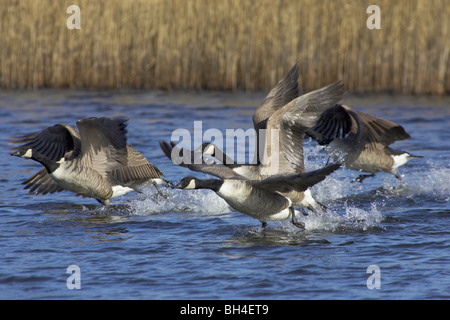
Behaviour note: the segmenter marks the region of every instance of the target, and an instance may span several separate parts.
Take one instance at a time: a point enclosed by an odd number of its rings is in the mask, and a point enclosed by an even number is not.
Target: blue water
[[[251,128],[251,114],[265,93],[163,92],[109,92],[59,90],[0,91],[0,154],[2,191],[0,197],[0,299],[372,299],[450,299],[450,98],[394,96],[346,96],[344,102],[360,110],[378,115],[400,123],[413,137],[393,146],[425,157],[411,161],[400,169],[403,181],[382,173],[360,184],[351,183],[358,173],[341,169],[312,189],[313,195],[329,207],[329,213],[302,218],[307,230],[302,231],[285,222],[270,222],[266,230],[261,230],[259,222],[232,210],[214,192],[163,189],[168,198],[160,198],[153,188],[114,199],[107,210],[94,200],[78,197],[68,192],[42,196],[29,195],[20,183],[41,168],[32,161],[9,156],[8,137],[26,134],[57,123],[75,124],[77,119],[93,116],[125,116],[129,118],[128,142],[141,152],[165,174],[166,179],[175,182],[188,175],[203,176],[172,164],[159,149],[158,140],[169,140],[174,129],[183,128],[192,131],[195,121],[202,121],[203,129]],[[312,142],[305,144],[306,169],[317,169],[326,162],[323,150]],[[72,284],[80,284],[81,289],[67,289],[67,267],[77,265],[80,271]],[[376,284],[372,278],[379,280],[380,289],[369,289],[367,283]],[[368,266],[377,265],[379,273],[367,273]]]

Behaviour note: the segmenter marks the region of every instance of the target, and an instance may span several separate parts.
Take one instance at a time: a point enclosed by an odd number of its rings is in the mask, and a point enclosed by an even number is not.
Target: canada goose
[[[104,205],[108,205],[111,198],[125,194],[143,187],[148,183],[155,185],[158,189],[157,184],[164,184],[161,171],[153,165],[139,152],[127,144],[126,133],[126,120],[122,119],[98,118],[87,118],[77,121],[78,132],[72,127],[62,124],[58,124],[40,131],[18,137],[12,138],[11,144],[24,143],[23,145],[13,148],[11,155],[25,158],[29,158],[41,163],[45,168],[41,170],[23,182],[25,189],[30,189],[30,193],[41,194],[58,192],[68,190],[82,196],[95,198]]]
[[[256,133],[256,146],[255,159],[252,164],[236,164],[224,153],[213,144],[202,144],[203,152],[213,156],[237,173],[251,180],[262,180],[270,176],[285,173],[293,174],[305,172],[303,157],[303,140],[305,130],[314,126],[321,113],[341,100],[343,93],[343,85],[340,81],[298,97],[298,68],[296,64],[289,72],[268,94],[253,116],[253,122]],[[312,198],[309,190],[300,192],[293,189],[287,196],[295,203],[306,207],[313,211],[324,207]],[[173,152],[173,146],[161,140],[160,145],[165,154],[173,160],[172,156],[177,154]]]
[[[410,138],[410,136],[401,125],[382,118],[355,110],[346,105],[341,104],[337,104],[323,112],[316,125],[311,129],[307,129],[306,133],[322,145],[327,145],[327,152],[336,156],[340,156],[346,168],[357,171],[371,173],[368,175],[360,175],[353,181],[358,181],[362,182],[365,178],[374,176],[378,172],[385,172],[394,174],[397,179],[402,179],[397,170],[398,167],[404,164],[412,158],[421,158],[421,156],[414,156],[407,152],[393,149],[388,146],[398,140],[402,140]]]
[[[291,219],[292,223],[299,228],[304,228],[304,225],[296,220],[296,213],[291,199],[283,195],[293,191],[301,192],[323,180],[331,173],[339,168],[340,164],[336,163],[315,171],[305,173],[289,174],[279,174],[257,181],[248,179],[238,174],[228,167],[221,164],[214,164],[210,165],[202,164],[194,164],[186,165],[193,170],[214,175],[222,179],[206,179],[202,180],[191,176],[183,178],[175,188],[184,189],[208,189],[212,190],[221,197],[234,209],[249,216],[259,220],[264,228],[268,221]]]

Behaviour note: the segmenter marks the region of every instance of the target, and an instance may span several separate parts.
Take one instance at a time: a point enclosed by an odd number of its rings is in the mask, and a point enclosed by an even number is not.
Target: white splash
[[[131,214],[140,215],[147,215],[171,212],[189,212],[213,214],[231,212],[232,210],[226,202],[212,191],[206,190],[179,190],[167,188],[161,188],[164,195],[157,193],[154,188],[148,188],[143,190],[140,196],[133,200],[129,201],[129,205]]]
[[[313,197],[317,201],[324,203],[356,194],[361,192],[363,187],[362,184],[351,183],[353,178],[349,174],[348,170],[342,169],[338,169],[321,182],[310,188]],[[306,171],[316,170],[324,167],[332,162],[324,152],[323,147],[316,145],[307,145],[305,148],[305,157],[304,159]]]
[[[424,170],[414,176],[410,176],[404,177],[405,183],[413,187],[417,194],[428,194],[446,198],[446,201],[449,201],[450,195],[450,167],[437,167],[431,166],[428,170]]]
[[[427,162],[427,166],[417,167],[415,171],[412,171],[402,174],[402,180],[398,181],[394,184],[388,181],[383,184],[383,188],[387,195],[408,197],[408,198],[420,196],[425,196],[433,198],[440,201],[450,201],[450,164],[446,166],[442,166],[442,164],[435,164],[431,162]]]
[[[311,214],[302,218],[300,216],[299,220],[303,222],[307,231],[324,230],[334,232],[339,230],[343,232],[350,231],[365,231],[371,228],[383,228],[382,223],[384,217],[381,210],[377,206],[376,204],[372,203],[370,209],[363,209],[352,206],[345,205],[343,209],[338,209],[328,210],[319,215]],[[342,213],[337,212],[337,210],[342,210]]]

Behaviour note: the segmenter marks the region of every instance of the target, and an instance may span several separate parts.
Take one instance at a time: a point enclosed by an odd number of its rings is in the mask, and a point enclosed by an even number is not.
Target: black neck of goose
[[[32,155],[31,159],[32,159],[40,163],[47,169],[48,173],[51,173],[58,169],[59,165],[56,161],[52,160],[47,157],[44,156],[39,153],[35,152],[33,152]]]
[[[258,128],[256,131],[256,150],[254,157],[253,164],[260,165],[261,163],[261,159],[263,159],[264,155],[265,142],[266,138],[266,133],[265,131]],[[261,129],[265,129],[267,125],[267,120],[269,119],[265,119],[262,123],[258,125]]]
[[[222,180],[214,179],[206,179],[202,180],[198,179],[196,183],[196,189],[208,189],[212,190],[216,192],[219,190],[223,183],[223,181]]]

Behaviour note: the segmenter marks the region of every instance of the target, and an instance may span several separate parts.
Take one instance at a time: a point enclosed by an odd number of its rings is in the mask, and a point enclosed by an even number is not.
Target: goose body
[[[98,118],[88,118],[77,121],[78,132],[70,126],[59,124],[31,134],[16,138],[12,143],[24,143],[23,145],[13,148],[13,156],[29,158],[42,164],[44,168],[25,181],[25,189],[30,189],[31,193],[42,194],[60,192],[66,190],[71,191],[79,195],[96,199],[107,206],[112,198],[126,194],[137,189],[146,183],[150,182],[157,183],[162,181],[162,173],[154,166],[139,152],[127,144],[126,133],[126,120],[122,119]]]
[[[239,175],[227,167],[221,164],[207,165],[202,164],[200,165],[191,165],[194,171],[202,171],[222,178],[220,179],[206,179],[202,180],[194,177],[184,177],[176,187],[182,189],[208,189],[212,190],[226,201],[230,206],[236,210],[260,221],[265,226],[267,221],[284,220],[291,219],[293,224],[303,229],[303,224],[296,221],[296,212],[293,207],[291,199],[282,194],[295,190],[298,192],[304,191],[309,187],[323,180],[330,174],[339,168],[341,164],[333,164],[318,170],[306,173],[274,175],[268,178],[258,181],[253,181]]]
[[[292,218],[289,208],[292,203],[290,199],[280,194],[271,192],[271,191],[253,187],[251,182],[244,180],[230,180],[225,180],[219,189],[216,193],[221,197],[226,200],[229,205],[239,211],[261,221],[283,220]]]
[[[396,141],[410,138],[410,135],[406,132],[402,126],[394,122],[379,117],[354,110],[348,106],[337,104],[322,114],[317,123],[312,129],[308,129],[306,133],[318,141],[321,145],[327,145],[326,151],[330,154],[342,160],[346,168],[361,172],[369,173],[371,175],[361,175],[356,180],[361,181],[367,177],[372,176],[379,172],[385,172],[394,174],[396,178],[401,179],[401,177],[397,171],[397,168],[403,165],[411,159],[419,156],[415,156],[407,152],[391,148],[390,145]]]

